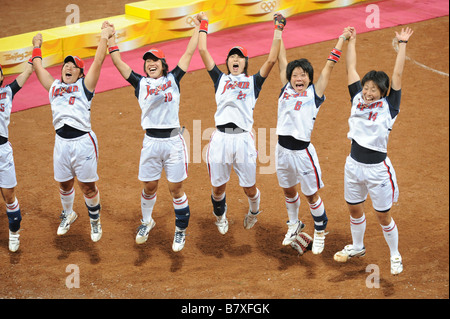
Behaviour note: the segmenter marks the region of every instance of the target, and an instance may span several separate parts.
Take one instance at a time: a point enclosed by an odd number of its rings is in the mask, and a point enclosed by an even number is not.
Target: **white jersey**
[[[360,145],[366,148],[380,152],[387,153],[387,147],[389,135],[397,116],[392,117],[387,97],[383,98],[368,105],[364,103],[361,91],[352,98],[352,102],[351,114],[348,121],[350,129],[347,135],[348,138],[355,140]]]
[[[185,73],[177,67],[174,71],[168,73],[167,76],[163,76],[156,79],[148,77],[141,76],[133,72],[128,80],[135,88],[135,93],[141,109],[141,125],[143,129],[163,129],[176,128],[180,127],[179,118],[180,92],[178,82],[173,73],[175,71],[177,75],[180,74],[179,80]]]
[[[245,131],[251,131],[254,123],[253,116],[254,109],[262,84],[265,79],[261,77],[258,73],[252,76],[246,76],[244,73],[237,76],[221,73],[216,66],[210,73],[211,77],[213,72],[220,73],[215,82],[215,86],[216,90],[215,95],[217,109],[214,117],[216,126],[233,123]]]
[[[277,135],[291,136],[298,140],[306,142],[310,142],[312,132],[315,122],[316,117],[321,105],[325,101],[325,96],[319,98],[316,94],[314,84],[310,85],[307,90],[301,93],[296,92],[289,82],[283,87],[283,88],[278,101],[278,108]]]
[[[13,90],[10,85],[4,87],[0,87],[0,136],[7,138],[9,133],[8,128],[10,122],[10,118],[12,107],[12,102],[14,94]],[[16,85],[19,89],[18,85]]]
[[[53,120],[53,125],[56,130],[63,127],[65,124],[82,131],[87,132],[91,132],[91,104],[94,93],[88,91],[84,84],[84,78],[80,78],[74,84],[68,84],[64,83],[59,80],[54,81],[49,91],[49,98],[51,105]]]

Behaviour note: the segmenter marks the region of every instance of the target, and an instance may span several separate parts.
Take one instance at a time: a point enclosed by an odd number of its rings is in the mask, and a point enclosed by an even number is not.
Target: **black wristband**
[[[405,43],[405,44],[409,42],[405,40],[399,40],[398,43]]]

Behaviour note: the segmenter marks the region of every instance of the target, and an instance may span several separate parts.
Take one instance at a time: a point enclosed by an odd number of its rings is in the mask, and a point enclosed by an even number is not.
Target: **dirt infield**
[[[327,98],[318,116],[312,138],[319,156],[325,187],[320,192],[326,206],[329,223],[325,251],[317,256],[309,252],[300,257],[290,248],[281,246],[287,217],[282,190],[278,187],[273,158],[267,164],[261,161],[271,154],[269,129],[276,127],[277,98],[282,86],[275,68],[266,81],[255,109],[255,129],[260,161],[257,178],[263,212],[254,228],[246,231],[241,224],[249,204],[233,173],[227,191],[230,231],[223,237],[214,224],[210,199],[210,185],[205,161],[198,163],[199,153],[208,143],[208,128],[214,128],[213,116],[215,109],[213,84],[205,70],[187,73],[181,82],[180,121],[185,126],[190,148],[189,178],[184,182],[192,214],[185,249],[178,254],[171,251],[174,227],[173,208],[165,179],[161,179],[154,215],[156,224],[147,243],[138,247],[134,242],[135,231],[139,224],[141,183],[137,179],[139,157],[144,133],[140,126],[140,109],[130,87],[97,94],[92,103],[92,123],[99,140],[99,183],[102,205],[103,238],[97,244],[90,241],[88,215],[80,190],[76,188],[75,210],[80,216],[66,236],[56,236],[61,206],[52,166],[54,135],[49,105],[12,114],[9,129],[14,152],[18,181],[17,194],[23,214],[20,252],[8,252],[8,226],[3,207],[0,222],[0,298],[65,298],[236,299],[354,299],[448,299],[449,292],[449,78],[430,69],[449,73],[449,16],[409,25],[415,30],[407,49],[408,60],[404,70],[401,112],[390,137],[388,154],[396,170],[400,192],[399,203],[391,210],[400,234],[399,250],[402,254],[405,268],[401,276],[391,276],[389,270],[389,250],[368,200],[367,206],[366,257],[343,264],[334,262],[333,254],[351,241],[348,212],[343,196],[344,163],[350,149],[350,141],[346,138],[350,108],[344,63],[337,64],[325,93]],[[396,54],[392,46],[394,28],[362,34],[358,37],[358,69],[361,74],[372,69],[382,69],[391,75]],[[288,50],[288,60],[305,57],[311,61],[318,75],[335,40]],[[47,26],[36,27],[32,19],[23,19],[17,25],[17,15],[2,16],[0,36],[5,36],[6,19],[10,19],[12,34],[64,24],[61,16],[46,15]],[[118,11],[104,13],[94,5],[102,1],[91,1],[92,11],[98,15],[83,16],[83,21],[123,13],[123,1],[114,1]],[[313,222],[303,196],[299,215],[307,225],[306,232],[313,233]],[[68,289],[66,280],[71,273],[71,264],[79,270],[81,287]],[[369,288],[367,282],[373,266],[380,271],[380,287]],[[250,59],[249,72],[256,73],[266,56]],[[200,122],[203,137],[194,134]],[[60,5],[63,17],[65,5]],[[26,87],[19,94],[26,94]]]

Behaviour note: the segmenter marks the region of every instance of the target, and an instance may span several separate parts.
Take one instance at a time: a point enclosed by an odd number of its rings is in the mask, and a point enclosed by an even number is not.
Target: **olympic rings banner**
[[[288,17],[296,14],[313,11],[347,6],[369,0],[152,0],[131,3],[125,5],[125,14],[46,30],[40,30],[24,34],[0,38],[0,61],[5,75],[20,73],[31,56],[32,50],[32,38],[38,31],[43,34],[44,42],[42,46],[43,62],[45,67],[62,63],[64,57],[68,55],[77,55],[83,58],[94,56],[100,36],[100,26],[104,20],[108,20],[115,25],[117,42],[121,51],[129,51],[153,43],[191,36],[194,25],[194,16],[201,11],[205,11],[209,19],[209,33],[213,33],[227,28],[272,20],[274,12],[279,12]]]

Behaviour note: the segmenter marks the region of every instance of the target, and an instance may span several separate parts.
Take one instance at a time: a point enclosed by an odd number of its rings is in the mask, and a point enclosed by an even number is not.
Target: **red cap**
[[[71,62],[73,62],[76,66],[82,70],[83,73],[84,69],[84,61],[80,58],[77,56],[68,55],[64,60],[64,63]]]
[[[149,55],[153,55],[155,57],[159,59],[165,59],[165,56],[162,50],[156,48],[152,48],[146,52],[143,56],[143,59],[146,60],[147,60]]]
[[[230,56],[232,52],[232,51],[236,50],[240,52],[244,57],[248,57],[247,49],[243,48],[245,47],[239,46],[235,46],[229,50],[228,56]]]

